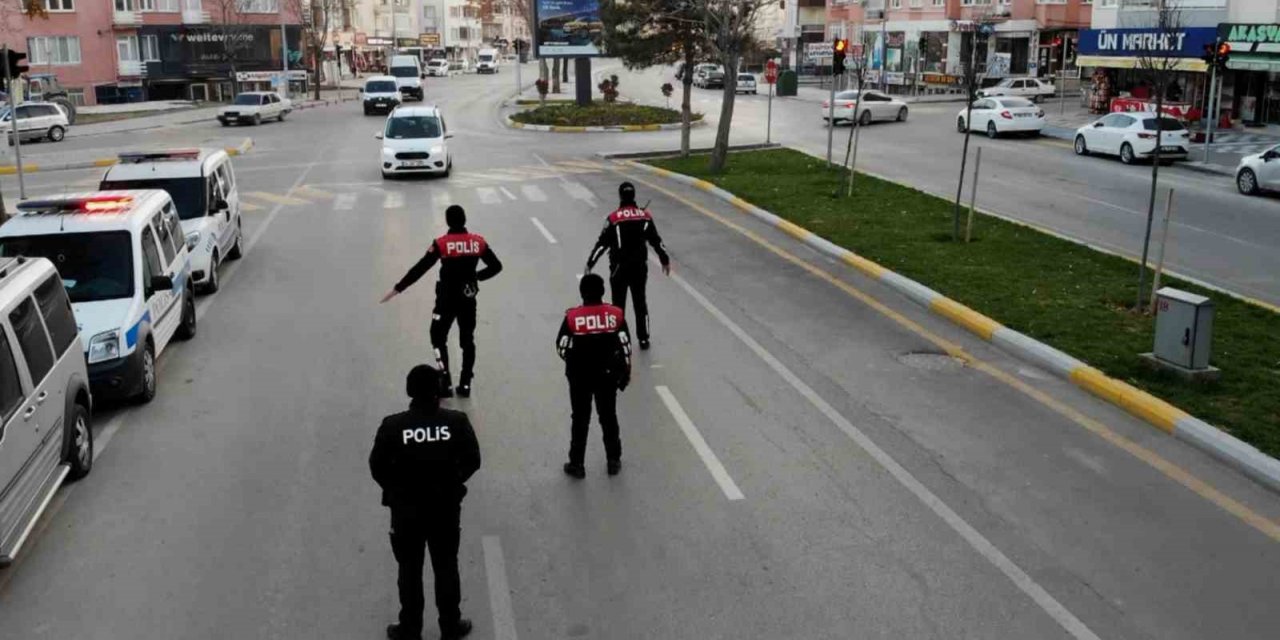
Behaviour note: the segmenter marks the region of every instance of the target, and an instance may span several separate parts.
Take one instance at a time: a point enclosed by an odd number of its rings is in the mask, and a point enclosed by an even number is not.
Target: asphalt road
[[[428,89],[450,119],[457,173],[447,180],[381,181],[376,167],[378,119],[362,117],[356,104],[320,109],[253,130],[256,151],[236,160],[251,242],[246,257],[224,274],[223,291],[201,300],[199,336],[162,357],[159,397],[146,407],[108,409],[98,417],[99,456],[93,475],[61,492],[18,564],[0,573],[0,626],[6,638],[378,638],[395,613],[394,565],[387,542],[387,517],[365,463],[379,418],[404,407],[403,375],[427,358],[431,286],[425,281],[385,306],[376,301],[442,230],[445,203],[461,203],[508,267],[480,292],[479,359],[474,399],[450,402],[472,414],[485,458],[464,507],[461,561],[465,612],[477,620],[476,638],[1161,638],[1261,638],[1279,628],[1280,499],[1206,457],[912,306],[909,302],[693,190],[635,175],[675,257],[676,277],[649,276],[655,348],[638,356],[632,385],[620,400],[625,466],[619,477],[607,478],[597,429],[589,442],[586,481],[571,481],[559,471],[568,447],[568,393],[553,344],[562,311],[575,303],[577,276],[623,175],[588,154],[598,148],[667,144],[670,135],[559,136],[501,129],[498,101],[512,79],[454,77]],[[214,124],[165,134],[186,145],[223,134]],[[968,367],[940,353],[948,345],[966,349],[979,363]]]

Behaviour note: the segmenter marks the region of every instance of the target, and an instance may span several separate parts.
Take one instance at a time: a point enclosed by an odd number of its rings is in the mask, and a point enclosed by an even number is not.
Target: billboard
[[[600,0],[533,0],[535,9],[536,35],[536,55],[540,57],[593,57],[603,55],[603,24],[600,14]]]

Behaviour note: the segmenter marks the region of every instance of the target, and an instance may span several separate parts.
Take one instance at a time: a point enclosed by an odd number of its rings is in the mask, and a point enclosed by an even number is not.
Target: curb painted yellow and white
[[[68,163],[50,164],[37,164],[23,163],[23,173],[33,173],[43,171],[53,171],[72,170],[107,167],[118,163],[118,158],[112,157]],[[234,147],[226,147],[225,151],[232,156],[245,155],[254,145],[252,138],[246,138],[241,144]],[[0,175],[9,175],[17,173],[17,165],[0,165]]]
[[[808,230],[754,205],[733,194],[706,181],[634,161],[619,161],[630,167],[692,186],[721,199],[823,253],[890,287],[923,307],[1020,358],[1031,362],[1134,415],[1161,430],[1215,457],[1274,491],[1280,492],[1280,461],[1270,457],[1248,444],[1191,415],[1171,404],[1125,382],[1115,379],[1061,351],[1002,325],[996,321],[927,287],[822,238]]]
[[[643,132],[678,130],[682,127],[681,123],[635,125],[597,126],[575,126],[541,125],[526,124],[514,121],[511,117],[507,115],[506,120],[507,127],[531,131],[565,133],[600,133]],[[703,119],[692,121],[691,126],[698,126],[703,123]]]

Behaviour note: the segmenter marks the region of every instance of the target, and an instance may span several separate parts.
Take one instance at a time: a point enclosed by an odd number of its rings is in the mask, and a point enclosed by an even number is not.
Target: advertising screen
[[[603,23],[600,16],[600,0],[534,0],[537,29],[537,55],[541,57],[590,57],[603,55]]]

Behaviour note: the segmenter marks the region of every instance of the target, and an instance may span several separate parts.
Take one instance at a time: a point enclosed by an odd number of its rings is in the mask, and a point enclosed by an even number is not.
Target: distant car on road
[[[428,76],[437,77],[448,77],[450,70],[450,62],[446,59],[436,59],[428,62],[425,69]]]
[[[724,71],[719,65],[710,63],[695,65],[693,80],[693,84],[701,88],[723,88],[724,84]]]
[[[282,98],[274,92],[246,92],[236,96],[231,105],[222,107],[215,118],[224,126],[229,126],[234,123],[260,125],[264,120],[275,119],[281,123],[292,110],[293,106],[291,101],[287,98]]]
[[[1022,133],[1038,135],[1046,124],[1045,113],[1041,108],[1027,99],[1018,97],[995,97],[979,99],[973,102],[970,109],[962,109],[957,115],[957,130],[962,133],[969,130],[984,131],[991,139],[1007,133]],[[972,118],[967,123],[966,118]]]
[[[451,174],[452,160],[447,145],[447,139],[451,138],[442,114],[436,106],[398,107],[386,120],[383,130],[374,135],[382,141],[380,164],[383,179],[405,174],[435,174],[447,177]]]
[[[62,141],[70,125],[67,113],[57,104],[49,102],[25,102],[17,106],[19,138],[23,142],[37,140]],[[13,146],[12,121],[10,111],[6,106],[0,119],[0,125],[6,133],[9,145]]]
[[[1262,152],[1243,157],[1238,164],[1236,171],[1236,182],[1238,190],[1243,194],[1254,195],[1264,191],[1273,191],[1280,190],[1280,146],[1274,146]]]
[[[1141,159],[1151,158],[1159,144],[1162,160],[1186,159],[1191,136],[1180,120],[1166,116],[1157,118],[1155,113],[1143,112],[1110,113],[1098,120],[1079,128],[1075,137],[1074,148],[1077,155],[1099,154],[1118,155],[1124,164],[1132,164]]]
[[[824,121],[832,120],[836,123],[857,121],[860,125],[867,125],[875,121],[905,121],[908,116],[908,108],[905,103],[879,91],[864,91],[860,105],[858,99],[858,90],[837,92],[833,109],[829,101],[824,100],[821,109],[821,116]],[[855,108],[860,109],[860,113],[855,116]]]
[[[995,85],[975,92],[979,98],[1002,96],[1024,97],[1036,102],[1045,97],[1052,97],[1056,92],[1055,86],[1050,82],[1034,78],[1005,78]]]
[[[737,75],[737,82],[735,92],[757,94],[757,85],[755,77],[752,74],[742,73]]]
[[[361,93],[364,115],[369,115],[377,111],[384,111],[389,113],[401,104],[401,95],[397,87],[396,79],[392,76],[373,76],[367,79]]]

